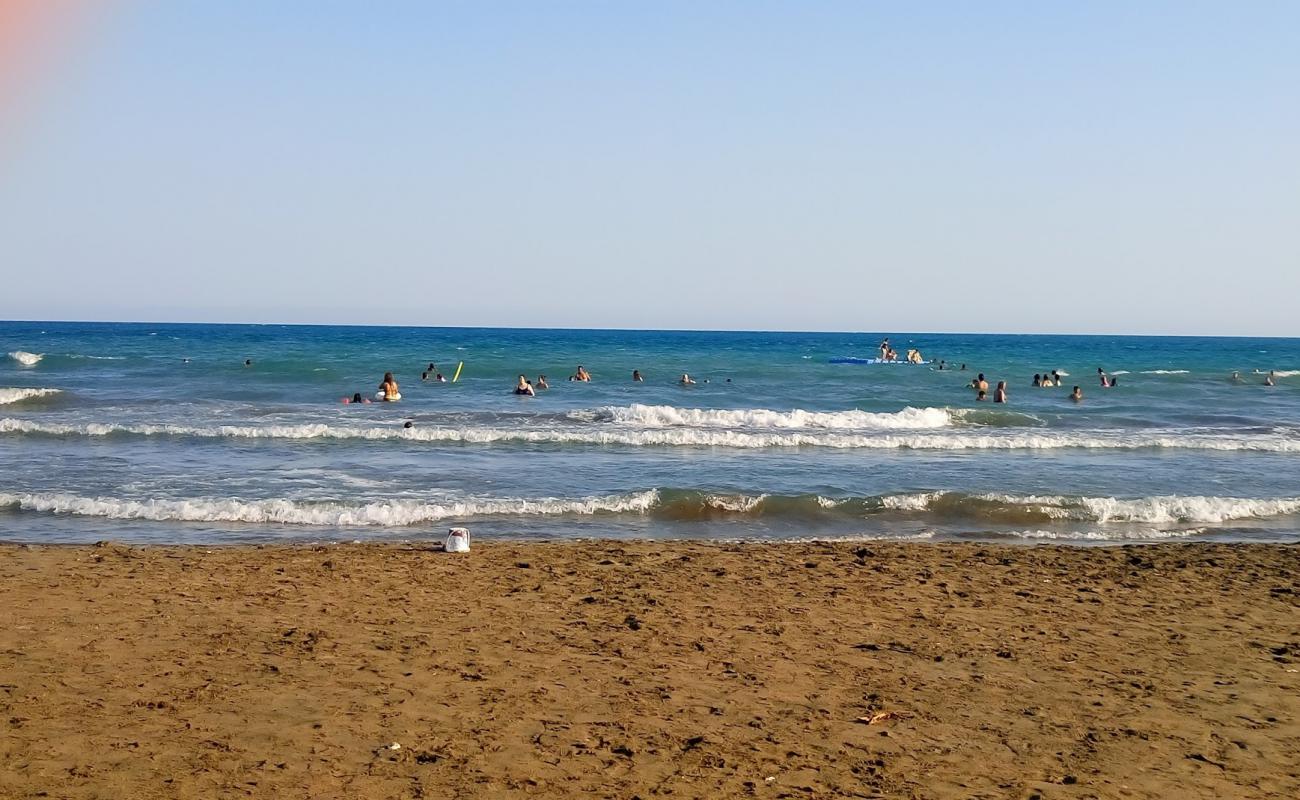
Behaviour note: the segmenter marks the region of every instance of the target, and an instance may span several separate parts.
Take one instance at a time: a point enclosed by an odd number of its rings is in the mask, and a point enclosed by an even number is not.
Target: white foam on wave
[[[1300,375],[1300,370],[1274,370],[1273,372],[1274,376],[1279,378],[1292,377]],[[1256,374],[1267,374],[1267,372],[1259,371],[1257,369]]]
[[[1140,373],[1143,374],[1168,375],[1181,374],[1189,374],[1191,371],[1184,369],[1175,369],[1171,370],[1163,369],[1158,369],[1154,370],[1145,370]],[[1121,374],[1119,373],[1111,373],[1114,374]]]
[[[254,500],[209,498],[131,500],[109,497],[90,497],[64,493],[0,493],[0,506],[27,511],[116,519],[192,522],[225,522],[353,527],[358,526],[413,526],[450,518],[493,516],[591,515],[606,513],[643,513],[658,503],[658,491],[571,500],[555,498],[471,498],[433,502],[395,500],[354,503],[294,501],[283,499]]]
[[[44,354],[37,354],[19,350],[7,353],[10,358],[26,366],[32,366],[36,364],[44,358]]]
[[[735,513],[747,513],[753,510],[769,496],[765,494],[759,495],[709,495],[705,501],[708,506],[718,510]]]
[[[1016,531],[1006,535],[1013,537],[1040,540],[1089,541],[1144,541],[1188,538],[1205,533],[1203,528],[1181,529],[1129,529],[1102,529],[1075,531],[1029,530]]]
[[[42,397],[58,394],[62,390],[50,388],[0,388],[0,405],[11,404]]]
[[[530,443],[626,446],[696,446],[747,449],[808,447],[843,449],[900,449],[954,451],[979,450],[1133,449],[1177,449],[1300,453],[1300,439],[1286,433],[1237,435],[1198,433],[1048,432],[1022,433],[917,432],[913,433],[761,432],[683,428],[632,430],[568,430],[560,428],[424,427],[409,428],[383,427],[355,428],[323,424],[197,427],[165,424],[59,424],[4,417],[0,422],[0,434],[23,434],[100,436],[121,435],[303,440],[320,439],[353,440],[404,440],[412,442],[481,444],[504,443]]]
[[[1248,519],[1262,519],[1300,514],[1300,498],[1244,498],[1209,496],[1180,496],[1170,495],[1128,499],[1109,497],[1084,497],[987,494],[974,496],[973,500],[981,500],[1021,507],[1063,521],[1138,523],[1151,524],[1189,523],[1194,524],[1219,523]],[[945,493],[899,495],[882,498],[883,507],[912,511],[926,511],[938,499],[945,497]]]
[[[912,511],[923,511],[928,509],[933,501],[943,495],[939,492],[930,492],[928,493],[921,493],[894,495],[885,496],[881,498],[882,507],[889,510]]]
[[[1127,370],[1118,370],[1107,373],[1114,376],[1125,375],[1132,374]]]
[[[908,407],[896,412],[869,412],[858,410],[820,412],[797,409],[790,411],[776,411],[764,409],[741,409],[737,410],[685,408],[663,405],[634,404],[626,407],[608,406],[596,409],[569,412],[568,418],[580,421],[609,422],[655,428],[682,427],[717,427],[726,428],[860,430],[865,429],[930,429],[947,427],[953,424],[954,414],[949,409]]]

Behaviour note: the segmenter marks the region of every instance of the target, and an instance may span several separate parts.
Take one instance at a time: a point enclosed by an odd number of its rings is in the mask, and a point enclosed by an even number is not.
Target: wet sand
[[[595,797],[1272,798],[1300,795],[1300,546],[1196,545],[1096,548],[889,544],[728,545],[586,542],[478,544],[468,556],[397,545],[198,548],[0,547],[0,797]]]

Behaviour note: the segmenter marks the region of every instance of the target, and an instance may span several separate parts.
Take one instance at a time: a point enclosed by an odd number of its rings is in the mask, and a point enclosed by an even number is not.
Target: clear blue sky
[[[799,3],[733,2],[120,2],[103,5],[4,113],[0,144],[0,318],[842,330],[1300,334],[1300,2]]]

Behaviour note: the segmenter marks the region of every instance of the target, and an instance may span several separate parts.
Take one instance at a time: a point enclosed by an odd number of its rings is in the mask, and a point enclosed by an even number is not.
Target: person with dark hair
[[[632,375],[632,382],[645,382],[639,370],[634,369]]]
[[[1073,387],[1073,390],[1070,396],[1070,399],[1075,402],[1081,402],[1083,398],[1081,387],[1077,385]]]
[[[1033,377],[1032,385],[1034,388],[1038,388],[1042,386],[1041,378],[1040,374],[1035,374]]]
[[[1007,403],[1006,381],[999,381],[994,394],[994,403]]]

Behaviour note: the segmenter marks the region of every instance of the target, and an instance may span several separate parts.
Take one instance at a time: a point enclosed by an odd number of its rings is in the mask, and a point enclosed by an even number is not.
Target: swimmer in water
[[[986,401],[987,395],[985,390],[979,390],[977,394],[976,401]]]
[[[435,379],[436,382],[446,382],[446,379],[441,373],[437,373]]]
[[[436,364],[430,362],[425,372],[436,373],[437,371]]]
[[[1053,370],[1051,374],[1054,382],[1054,385],[1058,387],[1062,385],[1061,376],[1057,370]]]
[[[345,404],[357,404],[370,403],[370,400],[362,397],[361,393],[354,393],[353,398],[344,398],[342,402]]]
[[[1111,384],[1111,380],[1103,373],[1099,376],[1101,388],[1109,388]]]
[[[1083,398],[1081,387],[1077,385],[1073,387],[1073,390],[1070,396],[1070,399],[1075,402],[1081,402]]]
[[[514,394],[518,395],[535,396],[535,391],[524,375],[519,374],[517,384],[514,390]]]
[[[392,402],[400,399],[400,394],[398,385],[391,372],[385,372],[383,381],[379,386],[379,390],[383,396],[383,401]]]
[[[1229,380],[1233,383],[1242,383],[1243,381],[1238,371],[1234,371],[1231,375]]]
[[[549,383],[548,383],[545,375],[539,374],[536,385],[536,388],[541,389],[549,389]]]
[[[982,393],[986,393],[988,390],[988,384],[983,373],[979,373],[976,379],[972,383],[971,387]]]
[[[244,367],[248,367],[252,366],[252,362],[251,359],[246,359],[244,363]]]
[[[639,370],[634,369],[632,375],[632,382],[645,382]]]
[[[967,366],[965,363],[961,363],[959,371],[965,371],[967,370]]]
[[[680,385],[692,385],[696,383],[687,373],[683,373],[679,381]]]
[[[1040,374],[1034,374],[1032,382],[1032,386],[1035,388],[1041,387],[1042,383]]]
[[[996,388],[994,396],[994,403],[1007,403],[1006,381],[999,381]]]
[[[946,362],[941,359],[938,364],[937,369],[942,371],[946,369]]]
[[[428,372],[423,372],[421,375],[421,381],[425,383],[428,379]]]
[[[1275,378],[1274,380],[1275,372],[1272,370],[1270,370],[1264,381],[1264,386],[1275,386]]]
[[[574,376],[572,376],[572,379],[580,382],[590,382],[592,379],[590,373],[581,365],[579,365]]]

